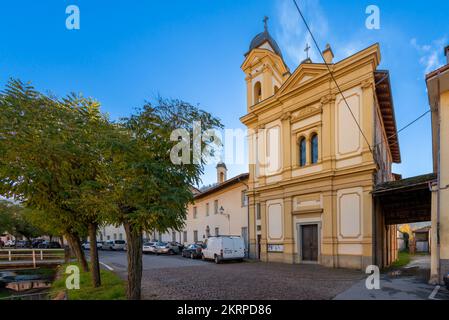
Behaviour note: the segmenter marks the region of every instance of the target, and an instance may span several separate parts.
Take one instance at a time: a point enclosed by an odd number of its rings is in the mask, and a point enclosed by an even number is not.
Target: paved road
[[[229,262],[217,265],[212,262],[183,258],[179,256],[169,256],[143,255],[143,273],[142,290],[144,299],[154,299],[199,300],[208,299],[217,300],[221,299],[238,300],[274,300],[291,299],[295,300],[308,299],[331,299],[339,293],[347,289],[360,280],[365,275],[358,271],[338,269],[330,269],[315,265],[294,265],[256,262]],[[126,252],[100,251],[100,261],[113,269],[125,280],[127,276],[126,269]]]
[[[347,290],[336,296],[335,300],[449,300],[449,291],[443,287],[437,287],[428,284],[430,272],[430,256],[414,256],[409,264],[401,269],[392,271],[381,275],[380,282],[380,290],[366,290],[365,280],[360,281]]]
[[[184,258],[179,255],[172,256],[166,255],[151,255],[143,254],[143,269],[144,271],[156,269],[190,267],[203,266],[208,263],[201,260],[193,260],[186,258]],[[99,251],[100,262],[102,262],[104,267],[108,266],[112,268],[119,273],[127,271],[127,261],[126,252],[122,251]]]
[[[144,299],[174,299],[179,300],[188,299],[196,300],[209,299],[250,300],[278,300],[289,299],[293,300],[314,299],[371,300],[420,300],[435,299],[444,300],[449,299],[449,292],[443,287],[438,290],[433,286],[427,284],[429,262],[427,257],[418,257],[398,272],[392,272],[381,275],[381,290],[367,290],[365,285],[366,275],[359,271],[339,269],[330,269],[315,265],[294,265],[256,262],[214,264],[214,263],[188,259],[180,256],[169,256],[143,255],[143,273],[142,290]],[[118,252],[100,251],[100,260],[104,267],[113,268],[125,281],[127,277],[127,269],[126,252]]]

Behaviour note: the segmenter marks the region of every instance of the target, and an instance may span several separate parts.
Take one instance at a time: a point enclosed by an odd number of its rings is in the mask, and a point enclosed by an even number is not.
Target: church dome
[[[267,30],[265,30],[265,31],[255,36],[250,45],[250,47],[249,51],[251,51],[254,49],[258,48],[264,44],[266,42],[268,42],[275,52],[278,55],[282,57],[282,54],[280,49],[278,45],[274,39],[271,36]]]
[[[264,19],[265,26],[265,30],[254,37],[250,45],[249,52],[250,52],[254,49],[258,48],[264,44],[266,42],[268,42],[276,54],[282,57],[282,54],[280,49],[278,45],[274,39],[271,36],[268,31],[268,27],[267,24],[268,18]]]

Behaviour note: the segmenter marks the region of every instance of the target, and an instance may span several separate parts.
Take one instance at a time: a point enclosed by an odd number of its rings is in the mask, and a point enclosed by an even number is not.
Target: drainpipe
[[[250,208],[249,199],[248,197],[247,214],[247,252],[248,260],[250,257]],[[249,185],[242,181],[241,182],[246,186],[248,192],[249,194]],[[255,207],[255,204],[254,205]]]

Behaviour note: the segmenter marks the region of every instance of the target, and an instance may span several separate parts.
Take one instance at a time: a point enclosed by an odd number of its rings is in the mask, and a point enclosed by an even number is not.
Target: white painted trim
[[[114,271],[114,269],[108,265],[100,261],[99,263],[109,270],[110,271]]]
[[[429,296],[429,299],[432,300],[441,300],[436,298],[435,297],[437,294],[440,288],[440,287],[441,286],[437,285]]]

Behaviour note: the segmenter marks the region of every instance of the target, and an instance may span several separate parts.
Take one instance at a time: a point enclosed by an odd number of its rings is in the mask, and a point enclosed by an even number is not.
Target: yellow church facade
[[[254,38],[242,66],[247,88],[247,114],[240,119],[247,126],[249,134],[249,218],[250,252],[253,258],[259,258],[263,261],[293,263],[313,263],[331,267],[362,268],[375,263],[375,232],[381,232],[383,250],[389,251],[388,255],[393,262],[397,256],[397,251],[395,226],[385,226],[375,215],[376,210],[372,195],[375,184],[395,179],[391,169],[393,163],[401,162],[398,141],[392,136],[396,130],[388,71],[377,70],[381,57],[379,45],[375,44],[339,62],[333,62],[334,56],[329,45],[323,53],[326,63],[315,63],[306,58],[292,74],[284,62],[280,48],[266,29]],[[338,84],[338,88],[330,75],[328,66]]]

